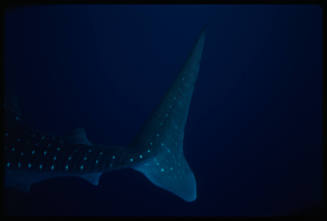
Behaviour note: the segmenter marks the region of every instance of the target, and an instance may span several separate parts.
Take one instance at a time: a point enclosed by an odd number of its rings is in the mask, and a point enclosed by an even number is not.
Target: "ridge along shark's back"
[[[185,200],[190,202],[195,200],[197,196],[196,191],[196,179],[184,156],[183,149],[184,128],[186,123],[194,87],[196,82],[200,66],[200,62],[205,40],[205,27],[196,42],[184,66],[157,108],[154,111],[150,117],[146,122],[138,135],[132,144],[131,148],[135,147],[141,151],[151,151],[155,152],[153,157],[140,164],[133,167],[136,170],[144,174],[151,182],[157,186],[173,193]]]

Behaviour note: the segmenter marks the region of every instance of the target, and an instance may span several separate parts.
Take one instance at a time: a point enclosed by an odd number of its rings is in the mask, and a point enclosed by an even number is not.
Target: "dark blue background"
[[[31,194],[25,194],[12,190],[6,190],[6,206],[8,214],[59,215],[277,215],[285,215],[320,206],[322,199],[322,151],[321,147],[322,127],[322,11],[319,6],[307,5],[282,6],[274,5],[187,5],[183,6],[117,5],[69,5],[61,6],[49,5],[7,9],[5,17],[5,66],[6,86],[13,89],[20,98],[25,119],[30,125],[47,133],[62,135],[77,127],[85,127],[90,140],[95,143],[127,145],[131,140],[168,88],[186,59],[201,28],[208,23],[207,38],[199,77],[195,90],[185,131],[184,150],[187,159],[196,176],[198,187],[198,199],[192,203],[187,203],[175,196],[154,186],[144,176],[130,169],[105,174],[96,188],[77,177],[49,180],[33,186]]]

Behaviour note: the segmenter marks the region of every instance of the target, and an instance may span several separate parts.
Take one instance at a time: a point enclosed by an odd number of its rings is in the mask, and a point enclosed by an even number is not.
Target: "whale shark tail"
[[[173,193],[189,203],[195,200],[197,196],[196,185],[196,180],[194,175],[185,158],[183,153],[177,154],[170,154],[163,152],[155,157],[141,164],[134,167],[133,169],[140,172],[146,176],[153,184],[161,188]]]
[[[205,39],[205,27],[201,32],[189,56],[179,74],[157,108],[154,111],[150,117],[145,123],[143,127],[133,143],[133,147],[144,148],[152,148],[155,153],[151,158],[133,167],[137,171],[145,175],[154,185],[171,192],[180,197],[186,201],[190,202],[195,200],[197,196],[196,189],[196,180],[194,175],[184,156],[183,149],[184,128],[186,123],[190,105],[194,87],[198,75]]]

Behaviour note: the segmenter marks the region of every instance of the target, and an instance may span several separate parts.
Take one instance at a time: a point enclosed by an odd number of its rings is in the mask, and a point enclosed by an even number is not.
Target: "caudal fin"
[[[205,40],[205,28],[197,40],[183,68],[162,100],[160,104],[155,110],[151,116],[146,122],[138,135],[135,139],[133,145],[139,148],[151,148],[155,153],[153,157],[135,166],[134,169],[144,174],[151,182],[159,187],[171,192],[182,198],[186,201],[193,201],[197,198],[196,189],[196,179],[184,156],[183,149],[184,128],[186,123],[194,87],[199,71],[201,58]]]

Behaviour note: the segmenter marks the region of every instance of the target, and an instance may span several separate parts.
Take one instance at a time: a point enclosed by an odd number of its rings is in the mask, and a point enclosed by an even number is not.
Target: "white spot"
[[[47,154],[47,151],[45,151],[43,152],[44,156]]]
[[[143,157],[142,153],[141,155],[140,153],[139,158],[142,159]]]
[[[96,160],[95,163],[98,164],[99,162],[99,160]]]
[[[42,169],[43,167],[42,163],[41,165],[40,163],[39,168]]]
[[[65,170],[68,170],[69,168],[69,166],[67,164],[65,167]]]
[[[84,165],[81,165],[80,168],[80,170],[83,170],[84,169]]]
[[[149,148],[147,151],[149,154],[151,152]]]
[[[130,162],[133,162],[135,160],[132,158],[130,158]]]
[[[161,168],[161,172],[164,172],[165,171],[164,168]]]
[[[87,159],[86,155],[83,159],[85,162]]]
[[[28,168],[31,168],[32,167],[31,163],[28,163]]]
[[[171,166],[170,168],[171,172],[173,169]]]
[[[8,162],[7,165],[7,167],[10,167],[10,162]]]
[[[170,149],[167,148],[167,152],[170,153],[171,152]]]
[[[150,142],[149,145],[152,146],[152,142]]]
[[[19,169],[20,167],[21,169],[21,163],[19,161],[17,165]]]
[[[113,154],[112,159],[116,159],[116,156],[114,155]]]
[[[54,162],[56,160],[56,156],[54,156],[53,158]]]
[[[35,150],[32,150],[32,155],[36,154],[35,153]]]
[[[53,165],[51,165],[50,169],[53,170],[54,170],[55,166]]]

